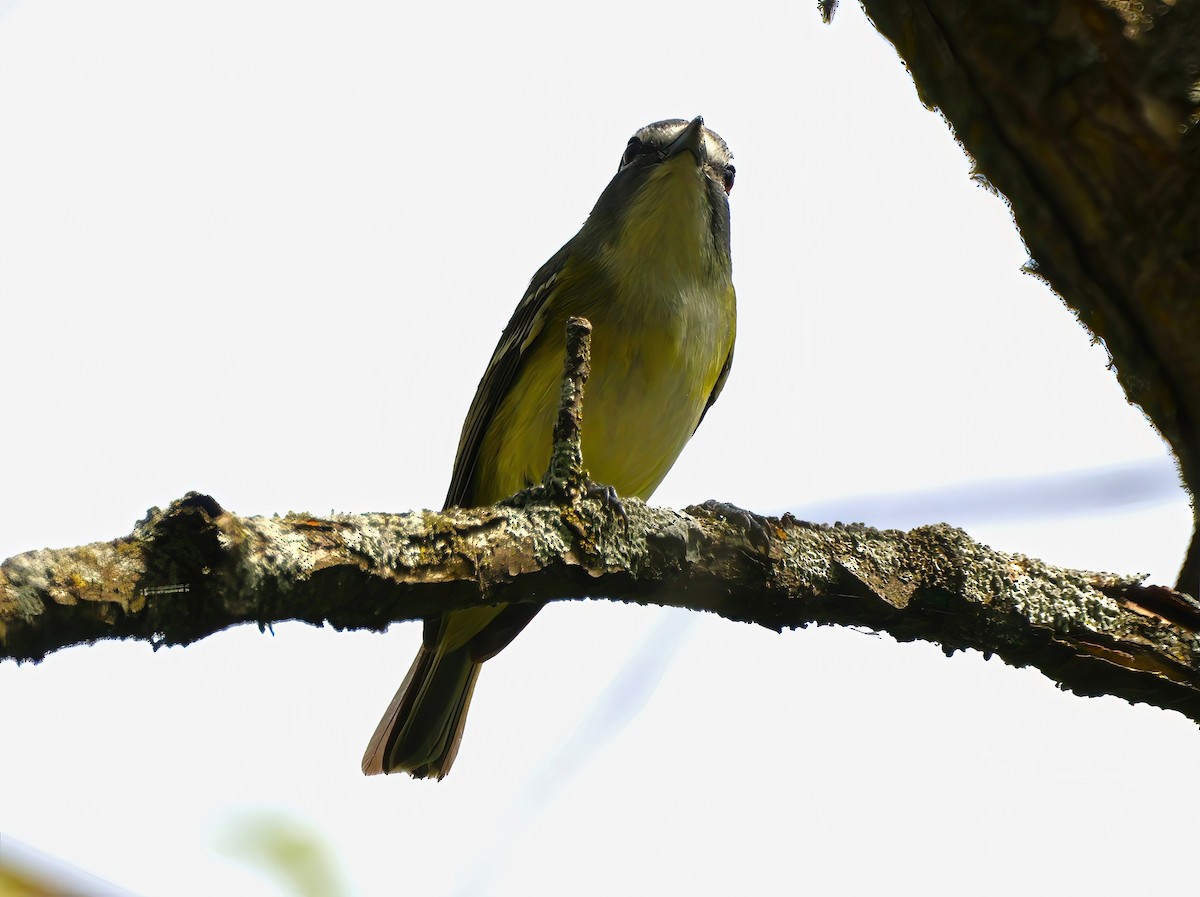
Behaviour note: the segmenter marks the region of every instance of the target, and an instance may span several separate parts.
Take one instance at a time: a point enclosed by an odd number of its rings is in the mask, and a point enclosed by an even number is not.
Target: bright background
[[[1106,357],[1043,284],[1019,272],[1026,255],[1003,202],[978,186],[943,120],[924,110],[898,57],[849,2],[827,29],[810,2],[446,4],[9,0],[0,3],[0,381],[3,385],[0,555],[119,537],[150,507],[201,489],[237,513],[403,510],[441,505],[463,416],[493,345],[533,271],[576,230],[612,173],[629,134],[651,120],[701,114],[732,146],[740,175],[731,199],[740,318],[736,364],[724,395],[654,500],[675,507],[715,497],[758,510],[905,527],[947,518],[994,547],[1171,583],[1188,540],[1188,507],[1162,443],[1106,370]],[[282,894],[272,879],[227,855],[247,819],[283,819],[327,848],[348,894],[868,894],[1150,893],[1181,882],[1200,797],[1200,733],[1180,714],[1063,694],[1036,672],[846,629],[776,633],[700,615],[595,602],[553,605],[482,676],[458,765],[443,783],[361,777],[358,758],[420,639],[416,623],[379,635],[278,625],[273,636],[244,627],[182,650],[109,643],[63,651],[38,665],[0,664],[0,830],[144,895]]]

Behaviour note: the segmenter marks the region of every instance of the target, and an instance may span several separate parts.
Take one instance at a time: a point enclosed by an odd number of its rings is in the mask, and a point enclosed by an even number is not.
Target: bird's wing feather
[[[450,485],[444,507],[473,505],[474,481],[480,449],[485,435],[498,408],[514,382],[526,353],[541,330],[547,318],[546,312],[569,254],[569,242],[546,262],[535,275],[502,335],[480,383],[465,420],[455,461]]]
[[[732,365],[735,341],[735,333],[731,333],[729,347],[725,360],[699,420],[696,426],[697,430],[709,410],[717,400],[728,378]],[[729,289],[731,305],[736,302],[732,284]]]

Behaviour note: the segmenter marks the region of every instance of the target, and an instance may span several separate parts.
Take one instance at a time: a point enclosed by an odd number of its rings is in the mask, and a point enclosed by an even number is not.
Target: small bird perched
[[[591,373],[584,404],[583,459],[592,479],[625,495],[647,499],[659,485],[723,387],[732,363],[736,318],[731,266],[728,196],[736,174],[727,145],[698,118],[650,123],[629,139],[617,171],[578,233],[536,272],[502,336],[479,385],[463,427],[445,507],[490,505],[540,481],[548,466],[559,397],[567,318],[583,316],[593,323]],[[425,620],[422,648],[373,735],[361,764],[365,774],[405,771],[418,778],[446,776],[457,754],[470,698],[482,663],[503,649],[534,616],[541,605],[521,603],[451,611]]]

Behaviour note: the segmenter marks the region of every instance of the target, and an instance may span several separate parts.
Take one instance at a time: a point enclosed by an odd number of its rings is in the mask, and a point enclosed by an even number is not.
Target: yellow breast
[[[704,176],[687,158],[664,162],[641,191],[616,242],[604,248],[596,266],[567,263],[545,310],[545,321],[526,353],[515,382],[499,406],[481,446],[476,494],[479,503],[495,501],[540,480],[548,464],[561,377],[565,322],[572,314],[586,317],[593,323],[592,372],[585,392],[583,420],[583,463],[594,480],[614,487],[619,494],[647,498],[661,482],[697,426],[734,342],[735,298],[728,268],[716,254],[706,221],[694,204],[706,202],[700,178]]]

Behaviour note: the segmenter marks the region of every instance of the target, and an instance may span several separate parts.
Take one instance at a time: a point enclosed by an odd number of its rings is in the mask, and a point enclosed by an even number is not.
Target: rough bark
[[[944,524],[904,532],[756,517],[716,502],[675,512],[628,499],[621,508],[602,498],[556,503],[534,492],[494,508],[394,514],[241,518],[225,511],[210,497],[192,493],[163,511],[152,509],[127,538],[70,549],[28,552],[0,564],[0,645],[4,657],[35,660],[56,649],[102,638],[139,638],[158,644],[186,644],[236,624],[298,620],[344,628],[382,629],[392,622],[489,601],[524,602],[591,596],[704,610],[778,630],[813,623],[864,626],[904,640],[933,640],[949,651],[970,647],[996,654],[1016,666],[1035,666],[1065,687],[1085,695],[1110,694],[1173,709],[1200,721],[1200,604],[1170,590],[1139,585],[1139,579],[1055,568],[1025,557],[994,552]]]
[[[1085,0],[861,0],[869,16],[906,62],[925,105],[942,113],[975,162],[979,178],[1006,197],[1031,256],[1030,269],[1049,284],[1108,349],[1117,376],[1129,399],[1141,407],[1172,447],[1191,495],[1200,488],[1200,260],[1200,106],[1200,5],[1194,0],[1149,4]],[[1200,538],[1194,537],[1177,586],[1195,595],[1200,584]]]

